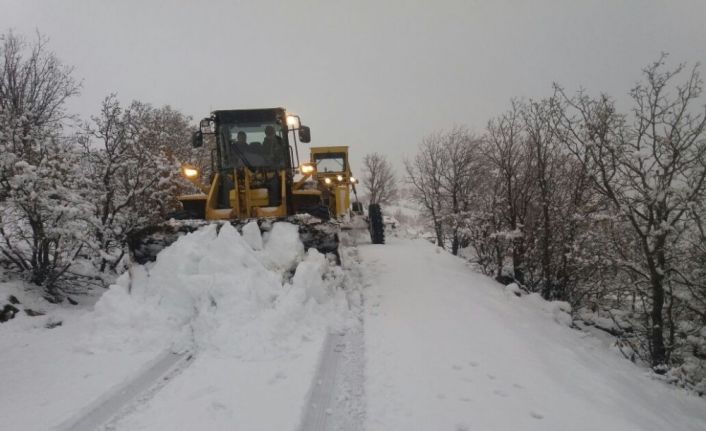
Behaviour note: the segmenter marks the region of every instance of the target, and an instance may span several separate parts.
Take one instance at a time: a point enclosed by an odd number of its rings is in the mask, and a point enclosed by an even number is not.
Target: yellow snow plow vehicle
[[[356,196],[355,185],[357,181],[351,173],[347,146],[312,147],[309,160],[299,161],[298,141],[309,144],[311,138],[309,127],[302,125],[300,117],[281,108],[270,109],[220,110],[201,120],[199,130],[193,135],[193,147],[206,149],[210,155],[210,174],[204,175],[196,165],[182,165],[182,174],[202,192],[179,196],[183,209],[170,215],[170,221],[143,229],[129,236],[128,244],[134,261],[141,263],[154,260],[158,251],[175,240],[181,234],[193,231],[207,223],[220,223],[229,222],[238,228],[255,219],[263,232],[269,230],[273,221],[287,221],[298,225],[301,239],[306,248],[313,247],[324,253],[333,253],[338,258],[338,235],[341,225],[357,214],[362,215],[362,207],[356,200],[351,208],[351,192]],[[382,231],[382,215],[370,217],[376,223]]]

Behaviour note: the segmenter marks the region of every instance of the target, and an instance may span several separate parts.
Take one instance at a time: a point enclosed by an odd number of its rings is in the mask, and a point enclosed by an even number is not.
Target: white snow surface
[[[214,224],[183,237],[160,253],[155,264],[135,267],[106,292],[91,311],[74,318],[66,317],[64,325],[52,330],[20,331],[29,318],[23,318],[0,327],[1,366],[5,378],[0,396],[0,420],[3,429],[44,430],[57,426],[138,372],[142,366],[167,349],[177,352],[193,352],[193,363],[149,399],[113,420],[108,429],[123,430],[207,429],[214,430],[248,429],[253,430],[294,429],[299,421],[327,330],[343,330],[351,316],[342,285],[342,271],[314,249],[305,254],[295,225],[275,223],[261,250],[253,250],[253,232],[246,233],[247,241],[228,223],[218,233]],[[292,280],[286,275],[296,267]]]
[[[0,325],[0,430],[53,430],[138,375],[146,365],[165,352],[190,352],[194,359],[155,391],[119,412],[102,430],[298,430],[307,402],[327,333],[343,334],[349,327],[363,333],[360,343],[345,347],[361,353],[343,361],[340,373],[361,383],[344,382],[355,390],[340,392],[332,411],[346,430],[579,430],[706,430],[706,406],[704,400],[652,378],[647,371],[622,358],[605,340],[570,328],[569,304],[543,301],[538,295],[523,295],[517,287],[504,287],[471,270],[464,260],[451,256],[425,241],[391,237],[384,246],[364,244],[343,251],[344,267],[337,267],[314,249],[304,253],[295,225],[275,223],[269,233],[260,238],[255,224],[239,233],[227,223],[217,232],[215,224],[183,237],[162,252],[154,264],[134,267],[104,294],[91,312],[51,308],[44,317],[29,317],[22,313],[13,320]],[[353,300],[360,285],[364,287],[364,310],[358,315],[360,300]],[[0,293],[21,295],[17,288],[0,285]],[[63,325],[47,330],[45,323],[62,321]],[[347,419],[339,406],[351,406]]]
[[[627,431],[706,430],[706,406],[704,400],[650,378],[647,372],[619,356],[595,338],[568,327],[568,304],[547,302],[535,295],[520,297],[485,276],[472,272],[465,262],[424,241],[391,238],[385,246],[363,245],[359,247],[363,263],[373,272],[366,291],[365,322],[367,430],[508,430],[614,430]]]

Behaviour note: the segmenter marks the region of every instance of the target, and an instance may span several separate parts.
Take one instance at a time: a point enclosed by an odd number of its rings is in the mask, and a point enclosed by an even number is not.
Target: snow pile
[[[191,349],[220,351],[234,357],[253,360],[269,358],[295,348],[303,341],[321,336],[328,327],[345,324],[347,306],[341,289],[342,281],[341,270],[329,264],[325,256],[312,249],[306,254],[299,238],[297,226],[287,223],[275,223],[268,235],[261,239],[256,223],[244,227],[242,236],[229,224],[224,224],[218,232],[216,225],[210,225],[182,238],[161,252],[153,266],[132,268],[131,275],[124,275],[98,302],[92,315],[93,335],[87,343],[90,348],[131,349],[141,350],[155,346],[170,347],[176,351]],[[286,278],[295,267],[291,282]]]
[[[294,265],[304,252],[304,247],[299,238],[298,230],[298,226],[288,223],[281,223],[275,223],[270,232],[266,232],[266,241],[264,246],[266,253],[266,260],[274,270],[286,271]]]

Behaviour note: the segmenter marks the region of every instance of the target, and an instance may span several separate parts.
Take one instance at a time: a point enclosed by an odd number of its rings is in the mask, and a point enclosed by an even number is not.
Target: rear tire
[[[369,228],[371,239],[372,244],[384,244],[385,240],[384,231],[384,224],[381,209],[379,204],[370,204],[368,210]]]

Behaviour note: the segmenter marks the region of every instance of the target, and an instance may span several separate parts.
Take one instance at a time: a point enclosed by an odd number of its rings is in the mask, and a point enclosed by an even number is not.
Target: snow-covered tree
[[[634,107],[630,115],[619,114],[612,100],[607,95],[594,99],[583,93],[571,98],[563,96],[573,111],[564,115],[562,122],[567,131],[568,146],[589,174],[593,187],[612,204],[613,212],[627,229],[620,241],[620,266],[630,277],[641,307],[645,308],[644,317],[645,335],[651,364],[658,369],[671,362],[671,356],[678,344],[678,328],[675,313],[679,307],[688,307],[694,296],[691,291],[702,282],[694,279],[694,260],[683,253],[683,248],[688,246],[697,226],[706,193],[706,117],[701,97],[702,81],[696,67],[687,73],[684,82],[675,84],[674,80],[685,72],[684,65],[667,71],[663,57],[644,70],[644,80],[631,90]]]
[[[60,136],[64,121],[69,118],[65,110],[65,101],[78,93],[79,85],[72,76],[72,69],[63,65],[47,48],[47,40],[39,34],[32,44],[11,32],[0,37],[0,232],[2,238],[0,245],[1,256],[16,269],[27,274],[32,282],[44,286],[47,297],[52,300],[61,300],[59,281],[67,273],[72,261],[81,251],[85,243],[82,200],[76,188],[79,176],[76,155],[72,144]]]
[[[496,230],[487,239],[495,243],[494,247],[501,247],[504,243],[510,246],[512,264],[513,278],[521,284],[525,283],[526,264],[525,259],[527,241],[524,229],[530,205],[534,198],[533,182],[530,180],[532,153],[526,145],[522,120],[522,103],[513,99],[510,110],[496,118],[488,121],[485,151],[485,161],[483,165],[483,172],[489,178],[493,178],[495,182],[492,188],[485,188],[486,192],[490,191],[494,194],[492,207],[485,210],[492,211],[492,218],[498,220],[493,224]],[[497,277],[500,277],[504,264],[505,251],[498,249],[496,253],[496,263]]]
[[[92,205],[91,219],[96,250],[100,256],[99,271],[115,270],[126,252],[125,247],[126,237],[133,231],[164,219],[167,213],[174,209],[179,188],[183,185],[179,173],[179,165],[190,151],[188,118],[168,107],[157,109],[140,102],[134,102],[126,108],[121,107],[115,95],[110,95],[103,100],[100,113],[85,125],[81,141],[83,146],[84,165],[88,171],[86,189]]]
[[[450,241],[450,248],[453,254],[457,254],[460,246],[470,240],[466,234],[468,213],[471,208],[470,202],[478,180],[476,173],[479,154],[480,141],[464,128],[456,127],[449,131],[434,133],[424,138],[414,159],[405,161],[408,182],[411,186],[413,199],[420,203],[431,218],[438,245],[446,248],[446,239]]]

